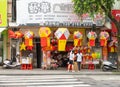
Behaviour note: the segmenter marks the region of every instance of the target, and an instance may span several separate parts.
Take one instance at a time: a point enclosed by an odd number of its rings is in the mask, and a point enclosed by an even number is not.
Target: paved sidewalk
[[[82,70],[79,72],[69,72],[66,70],[43,70],[39,69],[27,70],[11,69],[0,69],[0,75],[117,75],[115,73],[111,72],[104,72],[98,69],[99,70],[89,70],[85,69],[87,70]]]

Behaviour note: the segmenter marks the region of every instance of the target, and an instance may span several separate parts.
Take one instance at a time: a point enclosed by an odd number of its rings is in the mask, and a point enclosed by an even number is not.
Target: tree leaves
[[[115,4],[115,0],[73,0],[74,6],[74,12],[78,14],[90,13],[91,17],[92,16],[95,14],[99,13],[103,14],[105,12],[107,15],[111,10],[112,9],[114,2]]]

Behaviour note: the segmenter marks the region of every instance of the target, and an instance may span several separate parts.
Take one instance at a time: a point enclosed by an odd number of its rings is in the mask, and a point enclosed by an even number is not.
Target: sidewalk
[[[39,69],[27,70],[11,69],[0,69],[0,75],[119,75],[112,72],[104,72],[99,69],[94,70],[90,70],[84,69],[79,72],[67,72],[67,70],[43,70]]]

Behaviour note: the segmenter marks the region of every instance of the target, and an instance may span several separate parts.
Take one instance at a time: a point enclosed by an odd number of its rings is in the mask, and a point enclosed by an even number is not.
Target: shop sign
[[[112,14],[117,21],[120,21],[120,10],[112,10]],[[117,29],[114,23],[112,21],[111,26],[112,24],[112,32],[117,32]]]
[[[93,22],[93,20],[91,18],[87,19],[83,19],[83,21],[80,21],[81,18],[76,15],[73,11],[73,5],[72,0],[17,0],[17,24],[20,25],[35,25],[52,26],[77,26],[75,27],[80,26],[92,26]],[[102,25],[101,21],[99,21],[97,20],[95,24],[98,26],[101,26]]]
[[[119,20],[120,22],[120,10],[112,10],[112,14],[118,22]]]
[[[0,0],[0,27],[6,27],[7,25],[7,0]]]

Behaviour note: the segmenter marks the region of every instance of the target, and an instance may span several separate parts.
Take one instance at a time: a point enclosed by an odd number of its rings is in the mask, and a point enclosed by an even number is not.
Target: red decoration
[[[65,40],[66,40],[66,38],[64,34],[58,39]]]
[[[15,34],[12,30],[8,30],[9,39],[10,38],[15,38]]]
[[[112,10],[112,14],[117,21],[120,21],[120,10]]]
[[[100,46],[106,46],[107,44],[107,40],[105,39],[100,39]]]
[[[27,48],[27,50],[32,50],[33,48],[33,36],[34,36],[33,32],[28,30],[29,31],[26,31],[24,35],[25,39],[25,44]]]
[[[95,46],[95,40],[93,39],[89,39],[89,45],[91,46]]]
[[[41,37],[41,45],[42,47],[46,47],[47,45],[47,37]]]
[[[13,32],[12,30],[8,30],[9,39],[10,38],[15,38],[16,39],[24,37],[23,36],[23,34],[19,31],[17,31]]]
[[[23,36],[22,32],[18,31],[15,31],[15,38],[22,38]]]
[[[119,22],[120,20],[120,10],[112,10],[112,12],[111,12],[115,19]],[[114,23],[112,21],[112,32],[117,32],[117,29]]]
[[[112,32],[117,32],[117,29],[114,23],[112,22],[111,21],[112,28]]]

